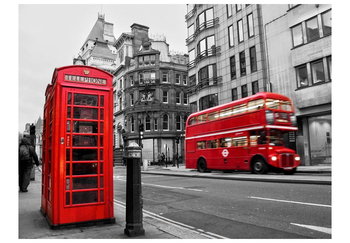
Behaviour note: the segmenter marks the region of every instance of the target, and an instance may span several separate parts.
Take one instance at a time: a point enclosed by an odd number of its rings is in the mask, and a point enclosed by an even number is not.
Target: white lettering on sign
[[[69,81],[78,82],[88,83],[91,84],[106,85],[106,79],[96,78],[90,77],[78,76],[74,75],[70,75],[66,74],[65,76],[65,80]]]
[[[225,157],[225,158],[229,155],[229,151],[226,149],[225,148],[222,152],[223,157]]]

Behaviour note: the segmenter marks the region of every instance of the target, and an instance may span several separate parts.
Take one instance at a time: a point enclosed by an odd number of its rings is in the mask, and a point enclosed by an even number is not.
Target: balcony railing
[[[197,92],[205,88],[213,86],[216,86],[222,82],[222,76],[218,76],[218,77],[209,78],[205,79],[203,79],[196,85],[190,86],[188,90],[188,94],[192,94]]]
[[[196,58],[187,64],[188,68],[189,69],[190,69],[196,66],[200,61],[212,56],[216,56],[220,54],[221,52],[221,47],[219,46],[212,46],[212,47],[208,49],[203,51],[196,56]]]
[[[197,9],[195,5],[194,8],[189,12],[185,15],[185,18],[187,22],[192,16],[194,16],[196,13],[196,9]]]
[[[186,43],[187,45],[196,39],[196,38],[202,31],[213,27],[219,24],[219,20],[218,16],[217,18],[212,19],[205,22],[204,22],[198,26],[197,27],[194,32],[194,34],[193,34],[186,39]]]
[[[155,85],[159,85],[159,79],[139,79],[138,82],[139,86]]]

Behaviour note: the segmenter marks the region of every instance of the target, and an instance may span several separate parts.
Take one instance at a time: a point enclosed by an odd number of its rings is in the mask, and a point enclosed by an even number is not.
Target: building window
[[[323,36],[326,36],[331,35],[332,29],[331,20],[332,22],[331,14],[331,10],[328,11],[322,14],[322,24],[323,32]]]
[[[328,56],[327,59],[328,74],[330,76],[328,77],[330,81],[331,79],[332,81],[332,63],[331,56]]]
[[[130,121],[131,120],[130,122],[131,124],[131,132],[134,132],[135,130],[135,122],[134,117],[131,117]]]
[[[307,41],[310,42],[319,39],[320,37],[318,24],[317,17],[315,17],[307,21],[306,22],[306,29]]]
[[[210,56],[215,54],[215,40],[214,35],[207,37],[203,39],[198,43],[197,50],[198,50],[197,52],[200,57],[206,56]]]
[[[186,93],[184,93],[184,105],[188,105],[188,94]]]
[[[168,81],[168,74],[167,73],[163,73],[162,76],[162,81],[163,83],[167,83]]]
[[[245,51],[243,51],[239,53],[240,67],[240,72],[241,76],[245,76],[246,74],[246,66],[245,55]]]
[[[257,70],[257,65],[256,50],[255,46],[254,46],[249,49],[250,55],[250,61],[251,73],[256,72]]]
[[[232,16],[232,5],[230,4],[226,4],[227,15],[227,19],[228,18]]]
[[[183,85],[187,85],[187,75],[183,75]]]
[[[188,29],[188,38],[191,38],[194,34],[194,24],[193,24],[189,26]]]
[[[242,98],[249,96],[248,95],[247,85],[245,84],[246,85],[242,85],[241,88]]]
[[[163,130],[169,130],[169,116],[166,114],[164,114],[163,117]]]
[[[134,95],[132,92],[130,95],[130,105],[133,106],[134,104]]]
[[[231,56],[233,57],[230,57],[230,68],[231,80],[236,79],[236,67],[235,56]]]
[[[196,75],[195,74],[189,77],[189,85],[191,86],[196,85]]]
[[[190,104],[190,109],[191,113],[199,111],[197,109],[197,102],[195,101],[191,103]]]
[[[212,94],[200,98],[199,101],[199,109],[202,110],[213,107],[218,105],[218,95],[216,94]]]
[[[244,38],[243,33],[243,20],[241,19],[237,22],[238,40],[239,42],[243,42]]]
[[[295,47],[301,45],[304,43],[303,39],[302,26],[303,25],[299,24],[293,27],[292,26],[292,31],[293,47]]]
[[[130,78],[130,82],[131,86],[134,86],[134,80],[133,75],[130,75],[129,78]]]
[[[139,73],[139,84],[143,84],[144,82],[144,78],[143,73]]]
[[[183,121],[183,128],[186,129],[186,122],[188,117],[189,116],[185,115]]]
[[[254,36],[254,26],[253,19],[253,15],[252,13],[247,16],[248,28],[248,37],[250,37]]]
[[[163,91],[163,103],[168,103],[168,91]]]
[[[236,4],[236,12],[238,12],[242,10],[242,4]]]
[[[120,88],[122,91],[123,87],[123,79],[118,80],[121,82],[119,82],[120,84]]]
[[[253,95],[259,92],[259,88],[258,81],[254,81],[253,83],[252,81],[252,93]]]
[[[232,101],[237,100],[238,99],[238,95],[237,88],[233,88],[231,91],[232,95]]]
[[[176,94],[176,104],[181,104],[181,100],[180,95],[181,97],[180,92],[177,91]]]
[[[150,63],[151,65],[155,65],[156,59],[156,55],[150,55]]]
[[[146,131],[150,131],[151,129],[151,120],[149,115],[147,115],[146,118],[145,122],[146,124],[145,129]]]
[[[233,29],[233,25],[230,25],[228,28],[229,45],[229,47],[235,46],[234,45],[234,40]]]
[[[216,64],[212,64],[204,67],[199,70],[198,74],[199,82],[207,84],[212,84],[212,83],[217,76],[216,69]]]
[[[158,119],[156,118],[154,118],[154,131],[158,131]]]
[[[139,56],[138,58],[139,62],[139,65],[143,65],[143,56]]]
[[[191,68],[194,67],[195,63],[195,49],[193,49],[189,51],[189,61],[188,65],[190,69]]]
[[[323,61],[322,59],[311,63],[311,68],[312,78],[313,84],[324,82],[325,82],[325,75],[324,70]]]
[[[175,77],[175,82],[176,84],[180,84],[180,74],[176,74]]]
[[[213,22],[214,17],[213,12],[213,8],[211,8],[204,11],[200,14],[199,15],[196,21],[197,23],[198,29],[201,30],[214,26],[214,20]]]
[[[177,131],[181,131],[181,119],[180,115],[177,115],[176,118],[176,129]]]
[[[122,111],[122,97],[120,97],[119,100],[119,111]]]
[[[307,87],[309,83],[308,79],[307,68],[306,64],[296,67],[296,71],[298,87],[300,88],[305,87]]]

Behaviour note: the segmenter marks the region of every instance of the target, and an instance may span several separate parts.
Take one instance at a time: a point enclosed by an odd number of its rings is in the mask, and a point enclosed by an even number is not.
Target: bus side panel
[[[196,155],[195,151],[195,147],[196,143],[195,139],[188,139],[184,141],[186,141],[185,152],[185,160],[186,168],[191,169],[195,169],[196,167],[196,160],[195,155]]]

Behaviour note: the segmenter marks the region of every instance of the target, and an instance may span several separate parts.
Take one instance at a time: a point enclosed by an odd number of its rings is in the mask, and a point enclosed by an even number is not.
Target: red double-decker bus
[[[297,130],[296,119],[292,102],[288,97],[275,93],[261,92],[254,95],[222,105],[191,114],[186,121],[186,144],[185,148],[186,164],[186,168],[193,169],[197,169],[201,172],[217,169],[218,170],[233,170],[252,171],[253,173],[262,174],[271,171],[283,172],[286,174],[293,174],[300,163],[300,156],[293,150],[286,147],[284,143],[289,132]]]

